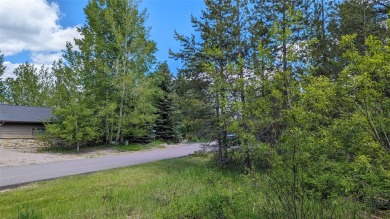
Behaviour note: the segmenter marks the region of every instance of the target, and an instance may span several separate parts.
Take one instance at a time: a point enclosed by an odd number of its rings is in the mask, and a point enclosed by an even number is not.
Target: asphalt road
[[[200,150],[200,144],[185,144],[185,145],[164,149],[159,149],[148,151],[138,152],[121,155],[100,157],[87,159],[65,161],[23,166],[0,167],[0,189],[3,189],[13,187],[31,182],[57,178],[65,176],[81,174],[122,167],[150,162],[167,159],[186,156]]]

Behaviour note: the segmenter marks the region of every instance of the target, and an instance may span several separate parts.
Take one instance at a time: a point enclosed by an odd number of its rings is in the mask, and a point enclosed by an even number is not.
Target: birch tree
[[[4,64],[4,54],[1,53],[1,49],[0,51],[0,103],[5,103],[5,97],[6,93],[4,92],[6,92],[5,88],[4,79],[2,78],[5,71],[6,67]]]
[[[80,75],[84,94],[93,97],[90,104],[101,118],[106,142],[121,142],[125,136],[132,137],[139,137],[147,134],[155,117],[151,97],[153,87],[146,76],[154,61],[155,43],[149,40],[149,29],[143,26],[147,16],[146,11],[140,11],[138,1],[126,0],[110,0],[100,1],[94,0],[89,2],[85,9],[86,19],[86,25],[78,30],[84,38],[75,40],[75,44],[79,47],[80,51],[76,51],[75,55],[79,61]]]

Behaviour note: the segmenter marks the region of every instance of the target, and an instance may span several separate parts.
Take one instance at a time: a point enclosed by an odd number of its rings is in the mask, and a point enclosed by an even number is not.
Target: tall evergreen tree
[[[308,26],[307,30],[308,34],[307,40],[310,42],[306,49],[307,58],[306,61],[310,69],[308,69],[312,74],[326,76],[335,80],[341,71],[342,66],[337,57],[338,53],[338,48],[337,41],[332,36],[330,30],[333,17],[336,12],[337,1],[333,0],[318,0],[311,3],[313,4],[308,4],[306,12],[304,16]]]
[[[162,94],[158,96],[155,105],[157,109],[157,116],[158,116],[156,120],[154,129],[155,129],[156,138],[165,141],[171,142],[175,140],[175,117],[174,119],[176,109],[174,101],[174,94],[172,76],[170,72],[169,68],[166,62],[161,64],[160,64],[155,75],[158,81],[158,86]]]
[[[337,18],[334,25],[336,26],[332,29],[332,33],[339,37],[341,40],[341,36],[349,34],[357,34],[356,45],[361,53],[366,50],[365,41],[366,38],[371,35],[378,37],[380,39],[385,39],[388,34],[387,26],[385,24],[388,18],[386,14],[384,14],[377,10],[378,6],[375,1],[359,0],[346,0],[337,5]]]
[[[250,58],[250,46],[248,39],[250,34],[249,29],[248,2],[245,0],[205,0],[206,8],[202,13],[202,17],[198,18],[192,17],[191,20],[196,31],[200,34],[201,40],[197,41],[194,36],[190,37],[183,36],[176,33],[176,39],[180,41],[183,47],[181,51],[176,53],[171,52],[172,56],[183,61],[185,66],[181,76],[188,80],[198,80],[198,83],[205,83],[210,85],[207,91],[210,103],[214,105],[214,114],[213,125],[216,130],[216,136],[218,144],[219,157],[222,163],[228,162],[227,138],[229,118],[233,115],[229,110],[227,99],[233,94],[227,89],[228,77],[235,75],[243,81],[243,70],[247,62],[241,62]],[[246,100],[241,86],[238,96],[243,102]],[[236,72],[230,72],[233,68],[228,66],[241,64],[241,68],[235,68]]]
[[[325,63],[322,70],[318,69],[324,64],[319,65],[319,68],[315,68],[319,74],[321,71],[328,72],[323,75],[327,75],[334,79],[336,79],[341,73],[342,69],[346,66],[348,61],[343,56],[344,50],[340,44],[342,36],[349,34],[357,34],[355,41],[355,45],[361,53],[365,53],[367,48],[365,45],[365,39],[371,35],[375,36],[383,40],[388,34],[388,30],[386,26],[388,15],[382,12],[388,12],[388,6],[381,1],[353,0],[344,0],[346,1],[337,2],[334,5],[330,14],[326,33],[328,38],[326,47],[320,50],[314,51],[314,56],[324,56],[322,63]]]

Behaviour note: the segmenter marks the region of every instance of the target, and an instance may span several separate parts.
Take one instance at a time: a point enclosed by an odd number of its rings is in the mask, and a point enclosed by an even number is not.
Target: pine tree
[[[172,56],[183,61],[185,66],[180,75],[185,80],[196,80],[196,84],[207,84],[209,88],[205,91],[199,91],[207,93],[208,102],[213,105],[214,113],[212,124],[216,131],[216,136],[218,147],[219,158],[222,163],[227,163],[229,159],[228,154],[227,143],[228,123],[233,114],[230,110],[228,99],[233,93],[229,88],[228,81],[228,77],[235,75],[243,82],[243,69],[250,58],[251,48],[248,40],[250,36],[248,2],[245,0],[205,0],[206,8],[202,13],[202,17],[198,18],[192,17],[191,20],[196,31],[200,33],[201,40],[197,41],[194,36],[190,37],[186,37],[176,33],[176,39],[180,41],[184,48],[178,53],[171,52]],[[242,82],[236,97],[245,103],[245,98]],[[241,65],[241,67],[237,68],[231,68],[232,65]],[[236,72],[231,72],[232,69]]]
[[[176,139],[174,128],[175,129],[175,106],[173,94],[174,96],[172,77],[169,68],[166,62],[159,65],[158,69],[155,75],[158,81],[158,86],[161,91],[160,97],[158,95],[155,105],[157,109],[157,116],[158,116],[156,120],[154,129],[155,129],[156,138],[164,141],[171,142]]]
[[[330,77],[334,80],[341,74],[342,69],[346,66],[348,61],[343,56],[344,50],[340,45],[342,36],[350,34],[358,34],[355,40],[355,44],[361,54],[365,52],[367,48],[365,45],[365,39],[371,35],[375,36],[383,40],[389,34],[386,25],[388,15],[382,12],[388,11],[388,7],[381,1],[353,0],[347,0],[345,1],[337,2],[333,7],[330,14],[326,33],[328,40],[327,46],[317,51],[313,51],[315,57],[324,56],[324,61],[319,62],[324,64],[320,64],[319,67],[314,69],[318,72],[316,73],[325,72],[321,75],[326,75]]]
[[[375,1],[359,0],[346,0],[337,5],[337,14],[338,18],[334,22],[336,23],[334,28],[332,29],[332,33],[339,37],[338,39],[341,40],[341,36],[349,34],[357,34],[356,45],[360,52],[366,51],[365,40],[370,35],[378,37],[379,39],[383,39],[388,36],[388,32],[387,28],[385,24],[388,18],[386,14],[381,13],[380,6]]]

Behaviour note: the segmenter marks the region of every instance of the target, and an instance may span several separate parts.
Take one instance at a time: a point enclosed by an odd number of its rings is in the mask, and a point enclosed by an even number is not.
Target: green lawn
[[[155,141],[147,144],[135,143],[130,143],[127,145],[121,145],[115,146],[116,149],[120,151],[138,151],[151,149],[156,148],[163,148],[165,143],[161,141]]]
[[[272,215],[278,217],[273,208],[266,197],[268,192],[263,185],[261,178],[251,178],[232,170],[221,170],[213,167],[206,157],[189,157],[162,161],[90,174],[67,177],[59,179],[35,183],[17,189],[0,192],[0,218],[268,218]],[[346,203],[334,208],[334,217],[350,218],[354,215]],[[320,205],[313,204],[313,210]],[[317,212],[324,212],[321,208]]]

